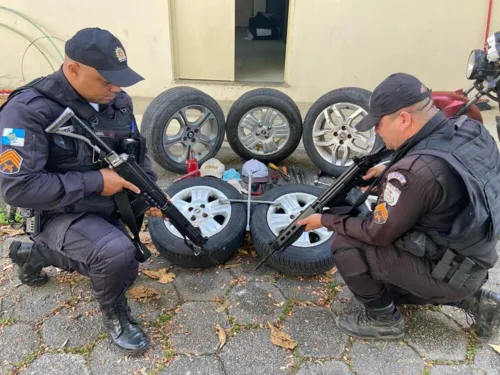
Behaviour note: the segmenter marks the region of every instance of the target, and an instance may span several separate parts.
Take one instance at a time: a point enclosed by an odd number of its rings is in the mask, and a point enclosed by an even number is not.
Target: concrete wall
[[[290,8],[286,77],[287,85],[277,87],[299,102],[311,102],[327,91],[344,86],[360,86],[371,89],[391,72],[404,71],[417,75],[433,90],[456,89],[468,84],[464,77],[465,66],[470,50],[483,47],[488,0],[380,0],[376,1],[356,0],[290,0]],[[167,88],[180,84],[187,84],[197,87],[220,100],[233,100],[255,86],[230,83],[174,82],[169,0],[152,0],[141,2],[130,0],[87,1],[78,3],[54,0],[2,0],[2,5],[16,9],[40,24],[48,34],[65,40],[81,28],[94,25],[107,28],[120,38],[126,48],[130,65],[147,79],[128,90],[132,95],[154,97]],[[22,56],[29,43],[13,32],[0,26],[0,87],[17,84],[21,78],[20,68]],[[24,66],[25,78],[28,80],[50,72],[49,66],[34,48],[30,47],[25,57]],[[16,29],[33,39],[42,35],[23,20],[0,9],[0,22]],[[495,0],[490,32],[500,31],[500,0]],[[40,46],[54,64],[59,61],[47,42],[42,40]],[[55,41],[56,45],[62,48],[63,42]]]
[[[254,0],[236,0],[236,19],[235,17],[236,26],[241,27],[248,27],[248,22],[251,17],[253,17],[253,8]]]

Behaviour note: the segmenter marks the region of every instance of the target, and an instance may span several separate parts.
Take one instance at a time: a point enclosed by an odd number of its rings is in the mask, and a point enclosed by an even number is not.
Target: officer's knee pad
[[[111,271],[126,270],[131,268],[132,264],[136,262],[135,257],[135,247],[131,241],[127,236],[123,235],[116,236],[116,234],[110,234],[99,241],[97,248],[99,252],[98,260],[99,258],[102,263],[106,265],[107,270]]]

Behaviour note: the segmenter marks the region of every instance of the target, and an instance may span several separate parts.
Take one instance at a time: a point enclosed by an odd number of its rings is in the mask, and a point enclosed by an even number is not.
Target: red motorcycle
[[[431,93],[437,107],[448,117],[457,117],[464,114],[483,123],[483,119],[479,108],[476,104],[485,96],[498,103],[500,96],[500,32],[497,32],[486,39],[486,43],[485,50],[476,49],[471,52],[468,61],[466,71],[466,78],[475,82],[465,91],[461,90],[453,91],[438,91]],[[498,139],[500,140],[500,116],[496,116],[497,132]],[[471,98],[467,97],[474,89],[478,92]]]

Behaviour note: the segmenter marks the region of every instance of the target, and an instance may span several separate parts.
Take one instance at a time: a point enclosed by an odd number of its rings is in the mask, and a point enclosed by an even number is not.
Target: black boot
[[[360,312],[344,316],[338,317],[336,321],[338,328],[349,335],[367,339],[401,339],[404,335],[404,319],[392,301],[391,304],[382,308],[367,308]]]
[[[490,338],[496,333],[497,333],[500,326],[500,294],[486,289],[481,288],[481,289],[471,296],[461,301],[457,306],[462,309],[473,318],[474,322],[473,328],[475,329],[476,335],[480,338]]]
[[[103,323],[107,330],[112,340],[120,349],[129,354],[134,354],[138,355],[143,353],[149,348],[149,341],[147,336],[140,327],[130,315],[130,309],[128,305],[126,297],[123,294],[112,306],[105,306],[101,305],[101,310],[103,314]]]
[[[36,250],[37,245],[32,243],[25,243],[18,241],[13,241],[9,248],[9,256],[12,260],[19,268],[19,278],[23,284],[26,284],[30,286],[41,286],[48,282],[48,276],[41,268],[49,266],[40,256]]]

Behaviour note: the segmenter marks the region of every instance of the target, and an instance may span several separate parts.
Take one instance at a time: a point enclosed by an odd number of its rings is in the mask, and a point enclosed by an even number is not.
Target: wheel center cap
[[[196,213],[197,215],[202,213],[202,209],[200,208],[196,208],[194,211],[195,215]]]
[[[347,137],[347,133],[345,131],[341,131],[339,134],[339,137],[342,139],[346,139]]]
[[[189,131],[187,134],[187,136],[190,140],[191,139],[194,137],[194,133],[193,131]]]

